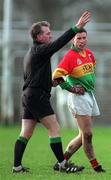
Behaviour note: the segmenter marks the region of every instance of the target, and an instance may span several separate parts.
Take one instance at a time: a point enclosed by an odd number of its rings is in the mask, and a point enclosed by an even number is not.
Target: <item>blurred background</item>
[[[23,81],[23,58],[27,50],[31,46],[32,42],[29,36],[28,31],[32,23],[43,20],[49,21],[51,23],[51,27],[53,34],[53,38],[56,38],[66,30],[70,27],[75,24],[82,13],[86,10],[90,10],[92,13],[92,19],[90,23],[85,27],[88,32],[88,47],[91,48],[95,55],[97,62],[96,74],[97,76],[95,93],[97,98],[101,113],[101,116],[96,119],[95,124],[107,126],[111,125],[111,61],[111,0],[95,0],[91,1],[87,0],[25,0],[0,0],[0,125],[11,125],[20,123],[21,115],[21,96]],[[52,95],[51,102],[54,109],[62,126],[69,127],[75,127],[76,125],[67,107],[67,92],[62,90],[58,87],[52,89]],[[52,70],[56,67],[60,59],[66,51],[67,51],[71,44],[69,43],[52,57]]]

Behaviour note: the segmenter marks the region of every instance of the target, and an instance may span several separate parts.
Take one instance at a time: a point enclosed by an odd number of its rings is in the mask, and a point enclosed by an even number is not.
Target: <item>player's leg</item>
[[[79,134],[70,141],[67,146],[65,151],[64,156],[66,160],[69,160],[72,155],[81,147],[82,143],[82,134],[80,128],[79,130]]]
[[[78,114],[77,119],[77,120],[80,130],[81,128],[82,134],[82,141],[84,150],[89,160],[93,159],[94,157],[95,159],[95,155],[93,150],[92,141],[92,135],[91,122],[92,124],[91,117],[89,116],[79,116]]]
[[[88,116],[81,116],[77,115],[77,120],[80,130],[81,128],[82,136],[82,143],[84,151],[89,160],[91,164],[93,169],[98,172],[104,172],[104,171],[99,164],[96,158],[93,147],[92,140],[92,117]]]
[[[78,136],[77,136],[69,142],[64,153],[64,159],[66,159],[68,161],[77,150],[81,147],[82,143],[82,135],[80,129],[79,132]],[[84,168],[84,166],[80,165],[82,166],[79,166],[73,163],[78,170],[78,171],[82,171]],[[57,170],[58,170],[58,164],[57,162],[54,166],[54,169]]]
[[[26,147],[29,140],[33,133],[36,123],[37,122],[31,119],[23,119],[22,122],[22,126],[20,134],[17,140],[16,141],[14,149],[14,163],[13,172],[22,172],[20,171],[24,172],[25,170],[25,172],[29,169],[24,169],[26,168],[22,167],[22,158]]]

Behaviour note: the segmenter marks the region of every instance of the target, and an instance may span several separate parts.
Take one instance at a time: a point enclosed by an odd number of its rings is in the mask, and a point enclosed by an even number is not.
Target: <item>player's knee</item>
[[[89,143],[93,142],[92,141],[92,132],[89,131],[88,133],[88,131],[84,133],[84,140],[85,140]]]
[[[59,136],[60,134],[60,129],[59,125],[54,125],[56,126],[52,126],[49,130],[49,134],[52,136]]]
[[[20,133],[20,137],[21,136],[27,139],[30,139],[32,135],[32,132],[28,131],[23,131]]]
[[[51,131],[57,133],[55,134],[59,134],[60,130],[60,127],[58,126],[54,127],[51,129]]]

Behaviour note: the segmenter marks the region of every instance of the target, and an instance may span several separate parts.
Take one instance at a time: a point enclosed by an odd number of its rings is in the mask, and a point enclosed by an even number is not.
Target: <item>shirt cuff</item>
[[[71,28],[73,29],[72,30],[76,33],[77,33],[81,30],[79,29],[75,26]]]
[[[62,82],[64,83],[59,84],[62,89],[69,90],[71,86],[66,82]]]

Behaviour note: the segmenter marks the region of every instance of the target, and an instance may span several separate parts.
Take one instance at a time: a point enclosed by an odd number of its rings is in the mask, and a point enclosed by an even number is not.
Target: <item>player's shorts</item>
[[[54,112],[50,104],[50,94],[48,94],[43,90],[38,88],[38,89],[31,90],[33,89],[29,88],[23,92],[22,99],[22,104],[23,110],[22,115],[22,119],[33,119],[38,121],[43,118],[49,115],[55,114],[54,113]]]
[[[70,93],[68,97],[68,105],[69,109],[72,113],[74,116],[79,115],[95,116],[101,115],[100,114],[99,107],[98,107],[94,94],[91,92],[85,92],[85,94],[83,95],[79,95]]]

